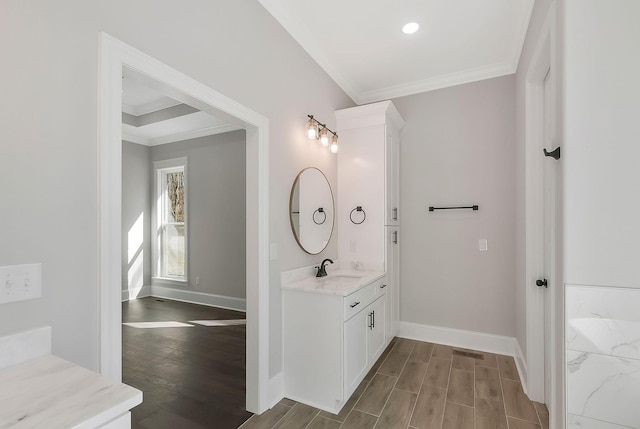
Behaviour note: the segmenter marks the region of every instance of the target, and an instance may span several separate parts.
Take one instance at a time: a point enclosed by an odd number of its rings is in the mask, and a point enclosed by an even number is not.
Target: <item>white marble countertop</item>
[[[365,286],[383,277],[386,273],[378,271],[352,270],[340,270],[333,272],[329,272],[326,277],[309,277],[281,285],[284,290],[294,290],[333,295],[347,296],[355,292]]]
[[[46,355],[0,370],[0,428],[24,429],[29,428],[65,429],[74,428],[80,429],[97,427],[121,415],[142,402],[142,392],[125,384],[114,382],[107,378],[53,355]]]

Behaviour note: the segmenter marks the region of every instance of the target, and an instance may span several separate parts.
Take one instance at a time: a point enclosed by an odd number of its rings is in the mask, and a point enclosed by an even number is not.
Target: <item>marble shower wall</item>
[[[608,287],[574,286],[568,285],[566,290],[567,342],[567,402],[569,428],[597,429],[640,428],[640,289],[629,289]]]

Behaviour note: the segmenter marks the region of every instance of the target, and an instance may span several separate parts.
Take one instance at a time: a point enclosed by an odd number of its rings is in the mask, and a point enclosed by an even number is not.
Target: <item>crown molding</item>
[[[195,130],[191,130],[174,134],[148,139],[135,134],[135,128],[127,124],[123,124],[122,136],[123,140],[147,146],[154,146],[182,141],[234,131],[242,129],[240,127],[229,124],[225,124],[217,126],[203,128]]]
[[[527,8],[518,21],[518,31],[512,42],[508,57],[502,62],[420,80],[368,91],[358,91],[355,84],[341,72],[339,67],[329,57],[304,26],[288,12],[281,2],[277,0],[258,0],[261,5],[272,15],[293,38],[337,84],[355,103],[359,105],[381,101],[464,84],[508,75],[516,72],[527,31],[535,0],[528,0]]]
[[[454,86],[498,77],[516,73],[512,61],[466,70],[460,72],[447,74],[431,78],[393,86],[376,90],[361,93],[356,101],[357,104],[365,104],[407,96],[414,95],[420,93]]]
[[[131,115],[136,116],[140,116],[182,104],[181,102],[167,97],[138,106],[133,106],[122,103],[122,111]]]

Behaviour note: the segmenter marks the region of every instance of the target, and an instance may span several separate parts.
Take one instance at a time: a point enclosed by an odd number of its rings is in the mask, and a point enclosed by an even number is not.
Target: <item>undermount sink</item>
[[[322,279],[326,283],[341,283],[348,284],[353,282],[362,278],[363,276],[359,275],[347,274],[330,274]]]

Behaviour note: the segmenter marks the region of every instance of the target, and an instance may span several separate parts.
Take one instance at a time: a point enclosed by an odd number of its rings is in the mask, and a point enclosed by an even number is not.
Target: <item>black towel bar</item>
[[[444,207],[438,207],[430,206],[428,211],[432,212],[436,210],[443,210],[464,209],[473,209],[471,210],[476,211],[480,210],[478,205],[474,205],[472,206],[464,206]]]

